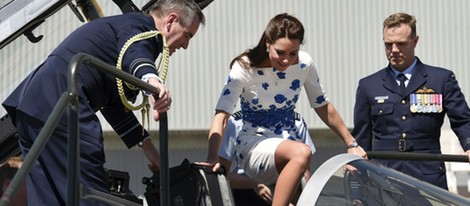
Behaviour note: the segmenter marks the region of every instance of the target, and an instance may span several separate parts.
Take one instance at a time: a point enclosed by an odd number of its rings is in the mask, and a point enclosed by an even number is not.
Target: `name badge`
[[[390,97],[388,96],[376,96],[374,99],[376,100],[378,104],[381,104],[385,102],[385,100],[386,100]]]

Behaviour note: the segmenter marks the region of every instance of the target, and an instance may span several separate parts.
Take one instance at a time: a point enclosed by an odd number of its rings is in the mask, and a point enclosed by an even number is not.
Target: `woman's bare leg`
[[[277,170],[281,172],[280,173],[275,187],[275,192],[273,200],[273,206],[288,206],[300,184],[300,181],[308,167],[311,155],[311,150],[306,144],[289,140],[282,142],[277,148],[275,154],[275,161]]]

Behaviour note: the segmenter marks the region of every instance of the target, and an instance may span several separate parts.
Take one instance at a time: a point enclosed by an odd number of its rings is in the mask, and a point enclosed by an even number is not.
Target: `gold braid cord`
[[[142,121],[145,125],[145,120],[147,116],[147,125],[150,126],[150,117],[149,112],[150,106],[148,102],[148,96],[144,94],[142,95],[143,97],[142,103],[138,105],[132,105],[126,97],[123,86],[122,80],[116,77],[117,86],[119,95],[122,102],[125,107],[130,110],[136,110],[141,109],[142,113]],[[123,57],[126,51],[132,43],[142,40],[151,38],[162,34],[157,31],[149,31],[147,32],[140,33],[130,38],[124,45],[118,57],[116,68],[122,70],[121,66]],[[164,85],[168,69],[169,59],[170,54],[168,46],[166,44],[165,39],[162,35],[163,43],[163,49],[162,54],[157,71],[159,75],[162,80]],[[125,82],[128,87],[133,90],[137,90],[140,89],[131,84]]]

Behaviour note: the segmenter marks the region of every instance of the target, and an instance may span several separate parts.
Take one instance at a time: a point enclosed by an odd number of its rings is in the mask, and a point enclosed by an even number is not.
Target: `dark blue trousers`
[[[67,190],[70,186],[67,186],[67,151],[68,133],[67,122],[60,122],[55,129],[40,156],[38,160],[34,164],[27,178],[27,192],[29,205],[45,205],[49,206],[58,205],[66,205],[67,199]],[[109,187],[106,180],[105,171],[103,166],[105,159],[102,141],[102,136],[98,137],[93,137],[86,134],[80,133],[80,183],[96,190],[109,193]],[[44,125],[45,124],[35,118],[18,111],[16,121],[17,130],[20,137],[20,147],[24,158],[29,152],[33,144]],[[93,200],[80,200],[80,205],[105,205]],[[90,122],[87,126],[96,126],[100,128],[99,122]]]

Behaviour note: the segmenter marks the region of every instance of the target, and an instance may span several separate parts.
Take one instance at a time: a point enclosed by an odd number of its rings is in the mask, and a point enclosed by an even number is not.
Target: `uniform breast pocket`
[[[393,113],[394,109],[393,104],[380,104],[376,105],[372,105],[371,108],[371,113],[373,121],[373,128],[374,132],[379,134],[383,134],[383,135],[391,133],[390,124],[392,124],[392,120],[391,117]]]

